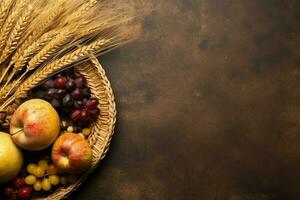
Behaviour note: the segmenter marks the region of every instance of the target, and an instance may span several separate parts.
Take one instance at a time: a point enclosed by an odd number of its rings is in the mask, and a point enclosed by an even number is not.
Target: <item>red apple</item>
[[[14,142],[20,147],[30,151],[38,151],[46,148],[50,146],[58,136],[60,128],[60,119],[58,114],[51,104],[44,100],[40,99],[32,99],[27,101],[20,105],[14,113],[11,119],[10,128],[10,133]]]
[[[73,133],[65,133],[58,137],[58,138],[55,142],[52,148],[52,160],[55,165],[60,169],[63,171],[70,173],[79,173],[83,172],[88,169],[89,169],[92,163],[92,152],[91,148],[86,140],[82,137],[77,134]]]

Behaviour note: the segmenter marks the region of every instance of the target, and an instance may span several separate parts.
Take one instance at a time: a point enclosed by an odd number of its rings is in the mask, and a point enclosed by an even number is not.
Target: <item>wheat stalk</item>
[[[11,30],[13,27],[18,17],[21,12],[21,11],[26,4],[27,0],[19,0],[21,1],[17,1],[17,2],[13,8],[11,13],[7,18],[7,19],[4,23],[1,29],[0,34],[0,52],[2,52],[6,43],[6,41],[9,35]]]
[[[22,35],[25,31],[31,21],[30,22],[33,13],[33,9],[32,5],[29,5],[21,15],[16,24],[13,28],[7,40],[5,48],[0,58],[0,63],[4,62],[7,58],[17,47],[18,43],[20,40]]]
[[[13,91],[14,90],[16,85],[16,81],[13,81],[13,82],[5,86],[2,86],[0,90],[0,100],[3,99],[7,98]]]

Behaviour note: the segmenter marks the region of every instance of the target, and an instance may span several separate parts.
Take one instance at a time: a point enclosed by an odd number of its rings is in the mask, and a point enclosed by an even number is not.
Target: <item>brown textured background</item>
[[[239,200],[300,200],[300,87],[300,0],[150,0],[155,10],[143,20],[142,37],[138,40],[101,58],[115,93],[118,112],[117,128],[108,155],[96,171],[80,189],[71,196],[71,200],[113,200],[164,199]]]

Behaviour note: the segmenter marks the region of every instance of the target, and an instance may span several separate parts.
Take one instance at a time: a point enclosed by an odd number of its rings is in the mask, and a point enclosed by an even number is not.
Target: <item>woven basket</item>
[[[86,80],[91,92],[91,96],[99,99],[99,104],[100,114],[97,120],[93,123],[91,127],[92,131],[88,139],[89,144],[92,147],[93,157],[92,167],[78,178],[76,182],[64,188],[59,189],[45,198],[35,198],[35,200],[58,200],[66,198],[69,195],[76,189],[99,164],[101,160],[105,157],[107,151],[114,131],[114,127],[116,119],[116,109],[114,100],[114,96],[111,88],[110,83],[105,74],[105,72],[101,65],[95,56],[91,56],[90,61],[83,64],[75,68],[75,71],[85,76]]]

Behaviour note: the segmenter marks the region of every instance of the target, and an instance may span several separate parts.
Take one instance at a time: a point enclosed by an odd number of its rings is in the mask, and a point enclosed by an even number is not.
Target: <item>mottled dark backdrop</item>
[[[300,29],[300,0],[149,0],[155,10],[143,20],[142,35],[140,39],[125,47],[101,58],[115,93],[118,112],[117,128],[108,155],[101,165],[82,187],[70,197],[74,200],[148,200],[172,199],[231,200],[300,200]]]

